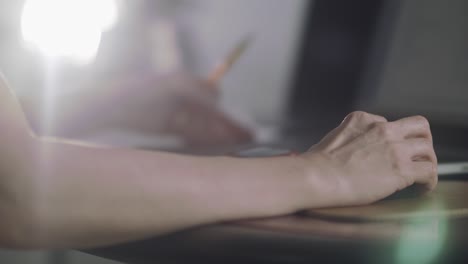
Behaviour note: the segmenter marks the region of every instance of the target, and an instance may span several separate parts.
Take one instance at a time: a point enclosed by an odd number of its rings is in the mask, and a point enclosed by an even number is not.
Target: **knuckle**
[[[387,123],[377,123],[373,124],[373,130],[374,130],[378,137],[382,138],[387,139],[391,137],[391,128],[389,124]]]
[[[358,110],[356,111],[354,111],[350,113],[350,115],[359,117],[360,116],[367,115],[368,113],[364,111]]]
[[[430,128],[430,124],[427,118],[423,116],[419,115],[415,116],[414,119],[424,127],[428,129]]]
[[[422,151],[429,157],[431,161],[437,161],[437,158],[434,147],[433,146],[433,142],[429,139],[421,139],[421,141],[420,142]]]
[[[363,111],[355,111],[351,112],[348,116],[352,119],[356,119],[359,120],[364,119],[368,114],[369,116],[369,114]]]
[[[381,116],[376,116],[375,118],[377,122],[384,122],[385,123],[389,121],[385,118],[386,117]]]
[[[380,123],[386,123],[388,122],[386,118],[382,116],[372,114],[362,111],[355,111],[351,113],[350,113],[347,118],[352,124],[352,125],[363,126],[363,125],[367,127],[372,126],[375,124]]]

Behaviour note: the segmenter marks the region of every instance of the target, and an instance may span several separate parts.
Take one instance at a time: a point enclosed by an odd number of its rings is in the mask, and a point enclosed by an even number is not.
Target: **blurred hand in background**
[[[56,98],[52,135],[57,136],[80,139],[96,133],[103,134],[103,132],[121,130],[141,133],[177,136],[183,141],[185,145],[194,147],[229,146],[250,142],[253,138],[252,132],[223,112],[219,106],[220,90],[217,85],[187,73],[179,72],[156,76],[148,74],[132,75],[110,78],[79,90],[79,94],[69,98]],[[28,112],[33,113],[39,113],[38,109],[39,105],[35,104]],[[36,127],[40,127],[40,115],[33,118]]]

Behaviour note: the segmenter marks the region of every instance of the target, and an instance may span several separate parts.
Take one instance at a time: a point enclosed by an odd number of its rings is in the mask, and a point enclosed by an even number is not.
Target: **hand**
[[[384,198],[415,183],[423,186],[428,190],[433,190],[437,183],[437,159],[433,147],[429,123],[425,118],[418,116],[406,118],[393,122],[388,122],[385,118],[362,112],[355,112],[346,117],[342,124],[332,131],[319,143],[301,156],[309,162],[313,163],[321,176],[324,184],[324,191],[328,194],[326,206],[343,206],[368,204]]]
[[[65,100],[61,98],[59,107],[61,116],[59,127],[63,128],[65,136],[79,137],[85,134],[91,134],[96,131],[115,130],[131,130],[148,134],[167,134],[179,136],[187,145],[194,146],[228,145],[248,142],[252,140],[252,135],[250,131],[236,122],[224,113],[218,106],[219,88],[212,84],[188,74],[178,73],[174,73],[156,77],[147,75],[119,78],[98,85],[92,89],[83,89],[87,90],[81,100]]]

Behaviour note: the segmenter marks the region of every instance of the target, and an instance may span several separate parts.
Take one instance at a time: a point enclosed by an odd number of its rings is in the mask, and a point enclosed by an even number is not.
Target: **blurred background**
[[[223,151],[261,145],[302,150],[307,148],[340,122],[348,112],[359,109],[384,115],[391,119],[416,114],[426,115],[432,123],[437,153],[441,160],[468,160],[468,138],[468,2],[461,0],[442,1],[432,0],[363,0],[357,1],[335,0],[135,0],[101,0],[97,1],[49,0],[0,1],[0,69],[16,92],[35,131],[43,135],[66,137],[106,144],[179,151],[181,146],[199,147],[227,145]],[[0,250],[0,263],[112,263],[107,261],[74,251],[21,253]],[[248,47],[229,70],[215,84],[205,82],[236,46],[246,38],[250,39]],[[179,112],[180,108],[189,113],[189,118]],[[202,132],[190,129],[201,125]],[[214,95],[204,88],[214,88]],[[171,120],[179,120],[175,126]]]

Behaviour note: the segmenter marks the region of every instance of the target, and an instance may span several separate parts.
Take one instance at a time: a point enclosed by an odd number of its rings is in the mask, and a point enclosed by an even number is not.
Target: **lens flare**
[[[61,58],[68,58],[81,63],[88,63],[92,61],[96,55],[100,44],[102,32],[111,28],[117,22],[117,3],[113,0],[28,0],[24,6],[21,21],[22,34],[25,41],[36,48],[47,57]]]
[[[396,263],[401,264],[426,264],[433,263],[439,256],[439,255],[443,249],[446,239],[448,222],[446,216],[440,214],[439,216],[429,217],[422,219],[412,221],[408,223],[401,237],[396,258]],[[443,204],[441,203],[436,204],[439,208],[443,208]]]

